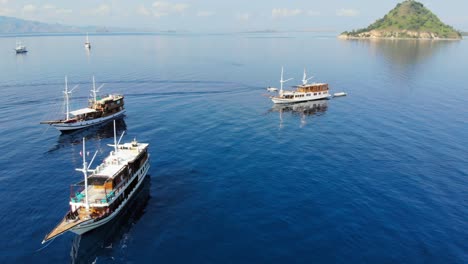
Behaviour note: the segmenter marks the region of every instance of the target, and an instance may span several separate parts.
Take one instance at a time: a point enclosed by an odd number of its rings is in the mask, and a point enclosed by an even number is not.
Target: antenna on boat
[[[86,156],[85,141],[85,137],[83,137],[83,150],[82,154],[83,158],[83,168],[81,169],[77,169],[75,170],[83,172],[84,177],[85,189],[85,206],[87,211],[89,211],[88,191],[87,173],[90,165],[88,166],[86,162]],[[97,151],[94,155],[92,160],[91,162],[91,164],[94,159],[97,153]]]
[[[69,114],[69,102],[70,96],[74,89],[75,90],[78,86],[79,85],[75,85],[69,92],[68,89],[68,85],[67,76],[65,76],[65,92],[64,90],[66,105],[66,120],[68,120],[70,119]]]
[[[282,65],[281,75],[280,84],[280,94],[279,92],[280,96],[281,96],[283,92],[283,83],[287,83],[286,82],[291,80],[294,78],[286,79],[288,80],[283,80],[283,74],[284,70]]]
[[[95,78],[93,74],[93,89],[91,90],[94,101],[95,103],[97,100],[97,94],[104,85],[105,84],[103,84],[96,89]]]
[[[315,77],[312,77],[314,76],[307,78],[306,71],[306,70],[304,67],[304,72],[302,81],[303,85],[306,85],[309,80]]]

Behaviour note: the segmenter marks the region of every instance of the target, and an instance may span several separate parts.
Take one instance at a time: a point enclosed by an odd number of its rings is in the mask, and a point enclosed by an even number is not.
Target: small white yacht
[[[27,49],[25,45],[24,45],[20,42],[16,42],[16,45],[15,50],[17,54],[24,53],[28,52],[27,51]]]
[[[292,79],[284,80],[283,77],[283,67],[282,67],[280,83],[280,89],[278,95],[270,97],[272,101],[276,104],[283,104],[301,102],[309,101],[314,100],[327,99],[330,97],[328,84],[324,83],[316,83],[308,84],[308,81],[314,77],[307,78],[306,71],[304,70],[302,85],[294,86],[297,89],[294,91],[289,91],[283,90],[283,84],[288,81]]]
[[[89,40],[88,33],[87,33],[86,37],[85,48],[90,49],[91,48],[91,44]]]

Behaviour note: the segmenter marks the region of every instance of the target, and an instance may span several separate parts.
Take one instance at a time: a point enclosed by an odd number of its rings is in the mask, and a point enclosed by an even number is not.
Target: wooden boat
[[[145,143],[140,143],[135,140],[129,143],[119,144],[124,134],[123,133],[117,143],[115,124],[114,120],[114,145],[108,145],[115,148],[104,161],[93,170],[89,170],[96,156],[97,150],[88,166],[86,159],[86,155],[85,138],[83,138],[83,149],[81,153],[83,157],[83,168],[76,169],[84,174],[84,180],[71,186],[70,203],[70,209],[65,215],[58,225],[49,233],[45,237],[42,244],[68,231],[70,231],[80,235],[99,227],[105,224],[114,218],[126,205],[143,181],[150,167],[148,148],[149,144]],[[87,172],[91,172],[90,176]]]
[[[70,95],[77,86],[70,90],[68,90],[68,86],[67,77],[65,77],[65,92],[64,90],[66,109],[66,114],[65,119],[54,120],[50,121],[42,121],[41,124],[48,124],[63,132],[80,129],[96,125],[122,117],[125,113],[124,104],[124,96],[119,94],[113,94],[102,96],[96,95],[103,86],[103,85],[96,89],[95,80],[93,75],[93,82],[92,97],[89,101],[88,107],[72,111],[69,108]]]
[[[283,84],[288,81],[293,79],[283,80],[283,69],[282,67],[280,83],[280,88],[279,92],[277,96],[272,96],[271,99],[275,104],[283,104],[301,102],[310,101],[314,100],[327,99],[330,97],[328,84],[324,83],[316,83],[308,84],[308,80],[314,77],[307,78],[305,69],[303,77],[302,84],[303,85],[293,86],[297,89],[293,91],[287,91],[283,90]]]

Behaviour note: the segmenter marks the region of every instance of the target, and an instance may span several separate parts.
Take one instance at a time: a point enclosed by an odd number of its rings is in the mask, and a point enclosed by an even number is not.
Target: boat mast
[[[93,103],[96,103],[97,101],[97,94],[104,85],[105,84],[103,84],[96,89],[95,78],[94,74],[93,76],[93,89],[91,90],[93,98]]]
[[[282,96],[283,92],[283,83],[286,83],[288,81],[294,79],[292,78],[285,80],[283,80],[283,74],[284,70],[282,65],[281,75],[280,84],[280,90],[279,95]]]
[[[65,76],[65,92],[64,90],[66,105],[66,120],[69,120],[69,94],[70,92],[68,91],[67,76]]]
[[[114,149],[116,154],[118,150],[117,145],[116,130],[116,124],[115,120],[113,120],[114,132]]]
[[[303,80],[302,81],[303,85],[306,85],[309,80],[313,78],[313,76],[308,78],[307,77],[306,73],[306,69],[304,68]]]
[[[92,90],[94,102],[96,102],[97,98],[97,93],[95,83],[95,77],[93,74],[93,90]]]
[[[70,95],[73,91],[74,90],[79,86],[77,85],[75,85],[69,92],[68,87],[68,85],[67,76],[65,76],[65,88],[64,95],[65,93],[66,110],[66,120],[69,120],[70,118],[69,103]]]
[[[88,169],[86,161],[86,156],[85,141],[85,137],[83,137],[83,150],[82,154],[83,158],[83,169],[80,169],[80,171],[82,171],[84,175],[85,191],[85,202],[86,210],[89,211],[88,191],[88,186],[87,175]]]

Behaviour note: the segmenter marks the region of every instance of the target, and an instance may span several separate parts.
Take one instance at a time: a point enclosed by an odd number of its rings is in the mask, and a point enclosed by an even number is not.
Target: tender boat
[[[89,40],[88,33],[87,33],[86,37],[85,48],[90,49],[91,48],[91,44]]]
[[[283,84],[288,81],[292,79],[284,80],[283,77],[283,67],[282,67],[280,83],[280,88],[278,96],[272,96],[271,99],[275,104],[283,104],[301,102],[310,101],[314,100],[327,99],[330,97],[328,84],[324,83],[316,83],[308,84],[307,82],[314,77],[307,78],[306,71],[304,70],[302,85],[294,86],[297,89],[294,91],[287,91],[283,90]]]
[[[270,87],[268,87],[266,88],[268,92],[277,92],[278,90],[278,88]]]
[[[18,42],[17,41],[15,50],[16,54],[24,53],[27,53],[28,52],[26,46],[24,46],[21,42]]]
[[[333,97],[335,97],[347,96],[347,93],[343,92],[337,92],[339,93],[335,93],[334,92]]]
[[[83,138],[83,148],[81,154],[83,157],[83,167],[76,170],[83,173],[84,180],[71,186],[71,191],[69,204],[70,208],[58,225],[49,233],[45,237],[42,244],[68,231],[81,235],[105,224],[117,216],[122,209],[126,207],[127,202],[134,196],[150,168],[148,148],[149,144],[145,143],[140,143],[135,140],[128,143],[119,144],[124,134],[123,132],[118,142],[117,140],[114,120],[114,145],[108,145],[114,148],[101,164],[91,171],[90,168],[95,158],[98,151],[96,151],[89,164],[86,161],[86,153],[85,138]]]
[[[68,90],[68,86],[67,77],[65,77],[65,92],[64,90],[66,109],[66,114],[65,119],[46,121],[41,122],[41,124],[48,124],[63,132],[75,130],[84,128],[103,123],[123,116],[126,110],[124,108],[124,96],[119,94],[112,94],[99,97],[97,94],[103,85],[96,89],[95,80],[93,75],[93,80],[92,99],[90,99],[88,107],[72,111],[69,110],[69,106],[70,96],[72,92],[77,86],[70,90]]]

